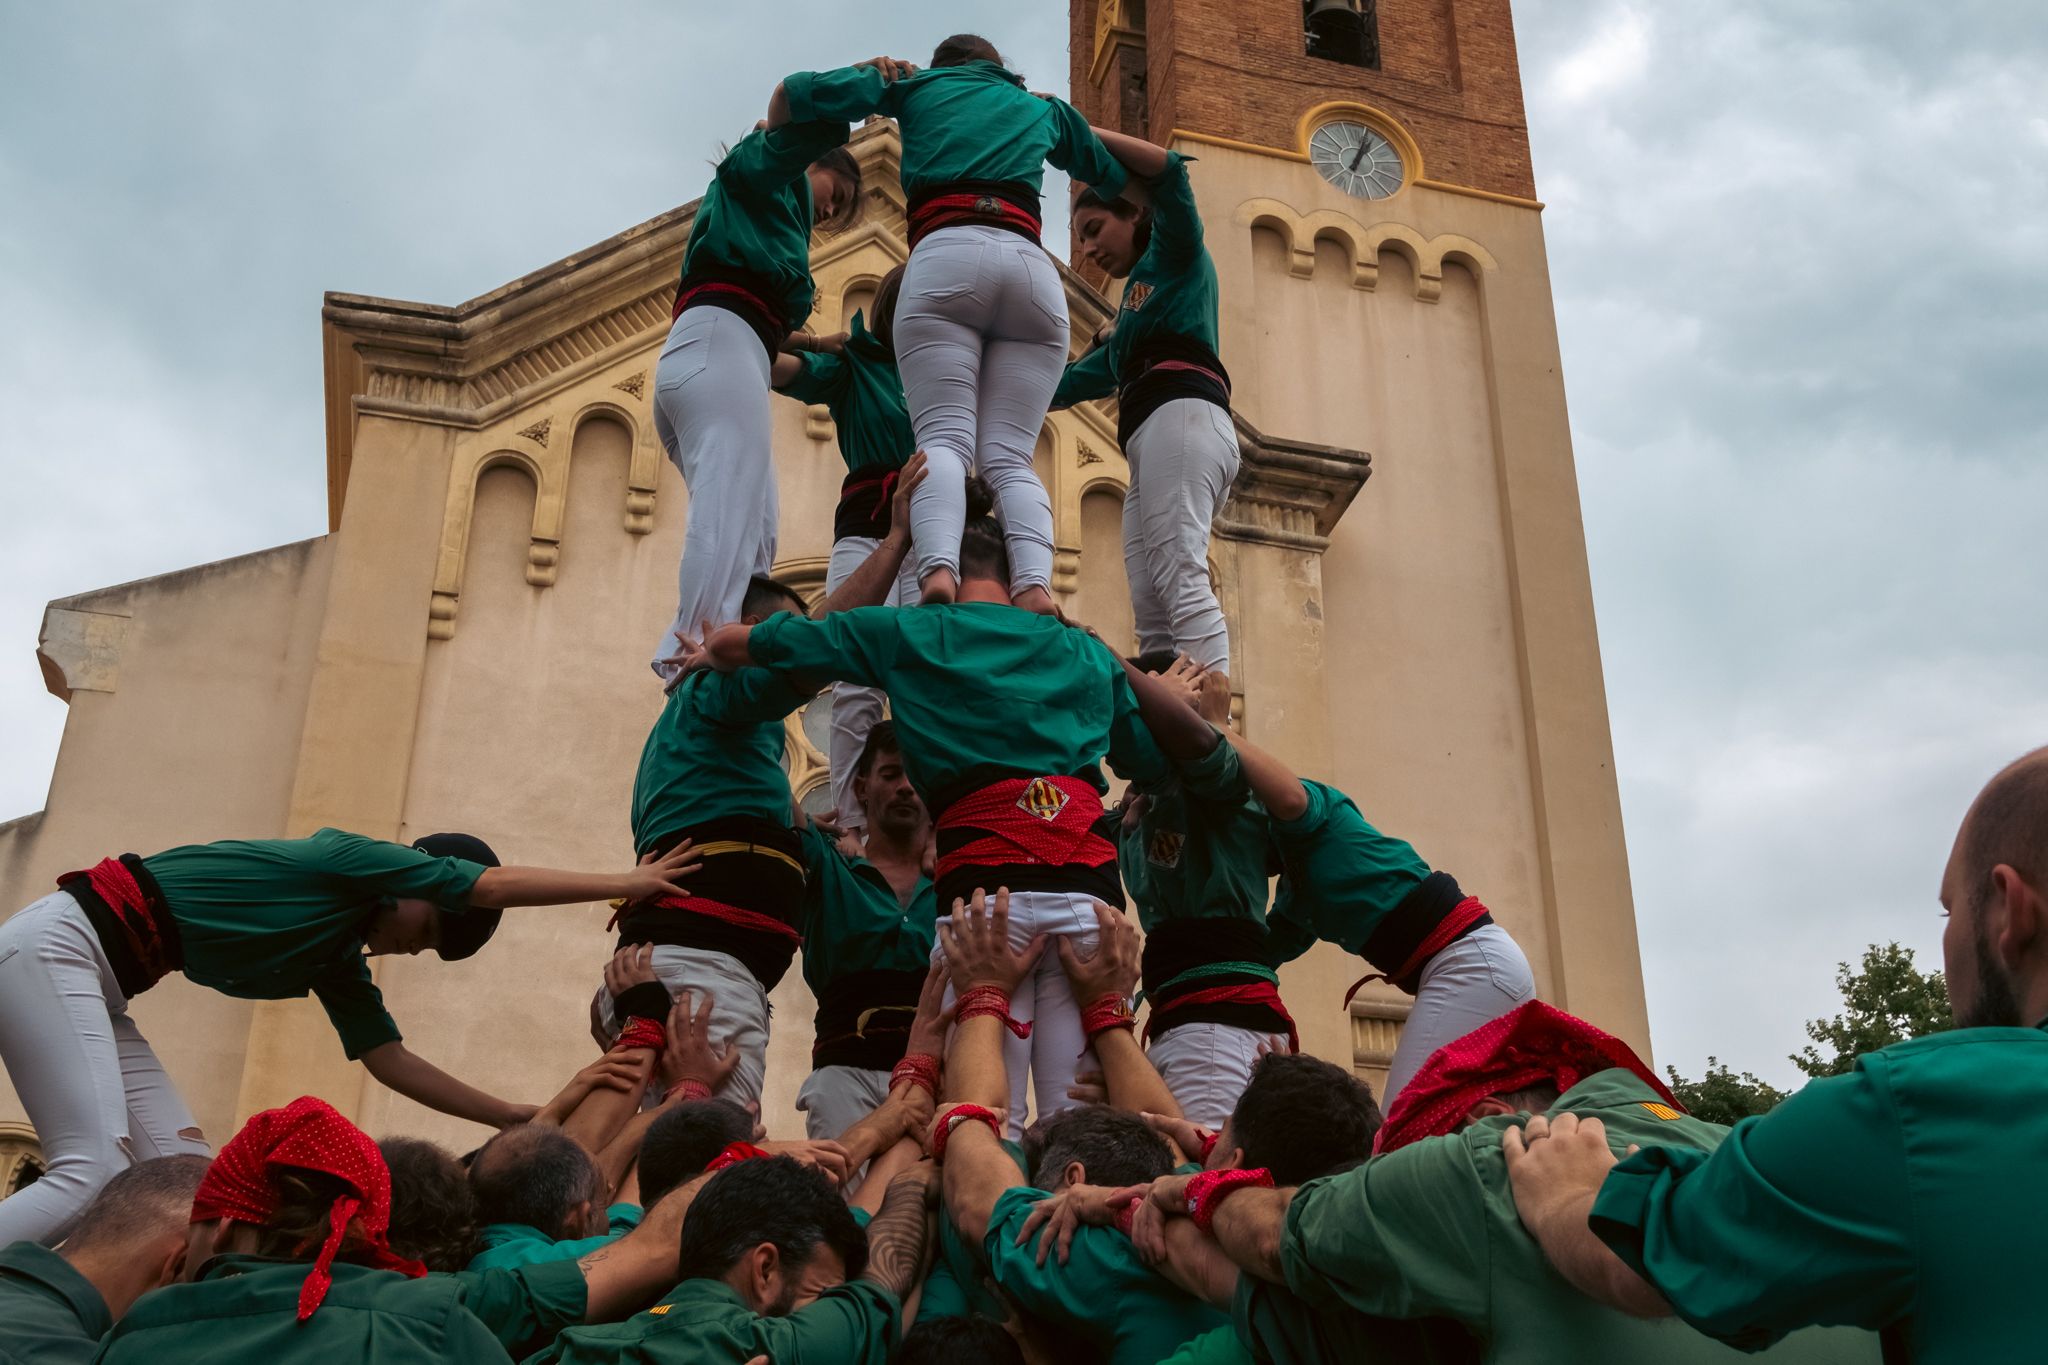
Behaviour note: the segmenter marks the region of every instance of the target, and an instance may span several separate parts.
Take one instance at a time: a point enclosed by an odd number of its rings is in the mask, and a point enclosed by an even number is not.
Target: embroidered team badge
[[[1167,868],[1175,868],[1179,865],[1184,844],[1184,835],[1178,832],[1162,830],[1155,834],[1147,849],[1148,862]]]
[[[1122,300],[1122,307],[1132,311],[1140,310],[1153,292],[1154,287],[1147,283],[1133,283],[1127,287]]]
[[[1031,780],[1015,803],[1018,809],[1048,824],[1056,820],[1071,798],[1045,777],[1038,777]]]
[[[996,196],[984,194],[978,197],[975,203],[975,212],[982,215],[995,215],[1002,205]]]
[[[1680,1112],[1667,1105],[1656,1102],[1640,1102],[1640,1106],[1657,1118],[1664,1121],[1675,1121],[1682,1116]]]

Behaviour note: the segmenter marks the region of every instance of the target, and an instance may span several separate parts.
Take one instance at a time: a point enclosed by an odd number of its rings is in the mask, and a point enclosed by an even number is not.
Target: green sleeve
[[[815,693],[802,689],[786,674],[753,666],[727,674],[710,674],[698,686],[696,702],[699,716],[710,724],[736,729],[746,729],[783,718],[807,703]]]
[[[982,1245],[995,1284],[1023,1310],[1070,1326],[1101,1329],[1105,1305],[1113,1304],[1142,1278],[1153,1274],[1138,1261],[1128,1239],[1114,1229],[1090,1226],[1077,1229],[1065,1266],[1050,1256],[1044,1266],[1035,1264],[1035,1238],[1020,1247],[1015,1242],[1034,1205],[1048,1197],[1045,1191],[1024,1186],[1006,1190],[995,1204]]]
[[[800,175],[824,152],[847,143],[848,125],[843,121],[795,122],[775,129],[758,129],[748,134],[721,159],[716,172],[721,184],[756,195],[777,193]]]
[[[1108,754],[1111,765],[1120,776],[1133,781],[1158,781],[1167,776],[1170,770],[1169,764],[1140,716],[1137,702],[1128,680],[1120,670],[1109,677],[1113,692]]]
[[[370,1049],[403,1039],[398,1027],[382,1003],[380,991],[372,979],[367,960],[353,956],[313,982],[312,991],[323,1006],[350,1060],[357,1060]]]
[[[1318,1310],[1349,1310],[1399,1318],[1446,1316],[1469,1322],[1486,1318],[1491,1302],[1487,1201],[1466,1142],[1455,1137],[1425,1140],[1368,1161],[1350,1172],[1304,1184],[1288,1209],[1280,1257],[1287,1287]]]
[[[894,114],[897,103],[893,86],[876,67],[854,66],[825,71],[798,72],[786,77],[782,84],[794,122],[829,119],[846,123],[878,113]]]
[[[382,896],[426,899],[449,909],[466,908],[475,883],[485,870],[483,865],[454,857],[436,857],[409,846],[326,828],[307,841],[310,872],[366,901]]]
[[[817,1299],[790,1315],[775,1317],[756,1316],[752,1321],[753,1353],[765,1355],[776,1365],[885,1365],[898,1337],[901,1309],[898,1297],[870,1280],[854,1280],[825,1290]]]
[[[783,612],[753,627],[749,637],[750,654],[759,665],[780,672],[795,672],[826,681],[842,681],[883,687],[900,637],[899,611],[885,607],[864,607],[832,613],[821,619],[810,619]]]
[[[1249,783],[1244,774],[1241,759],[1236,748],[1217,731],[1218,741],[1210,752],[1199,759],[1176,763],[1183,787],[1190,796],[1207,802],[1235,807],[1243,804],[1251,795]]]
[[[549,1339],[565,1328],[584,1322],[587,1306],[587,1289],[582,1268],[574,1259],[542,1263],[510,1270],[461,1271],[454,1274],[463,1304],[511,1351],[536,1339]]]
[[[1235,1328],[1227,1326],[1211,1330],[1189,1340],[1162,1361],[1160,1365],[1254,1365],[1255,1358],[1239,1340]]]
[[[1153,209],[1151,249],[1159,253],[1163,261],[1176,267],[1183,267],[1196,261],[1204,250],[1202,224],[1186,169],[1189,159],[1178,152],[1168,151],[1165,170],[1145,182],[1151,192]]]
[[[1048,162],[1107,198],[1120,197],[1128,180],[1128,170],[1107,149],[1082,115],[1065,101],[1056,98],[1049,101],[1055,123],[1055,141],[1047,156]]]
[[[800,352],[795,354],[799,364],[798,373],[778,389],[784,395],[806,403],[830,404],[843,398],[849,386],[851,367],[844,357],[823,352]]]
[[[1890,1090],[1887,1060],[1880,1054],[1865,1057],[1851,1074],[1813,1081],[1767,1115],[1741,1122],[1712,1153],[1652,1146],[1624,1159],[1608,1174],[1589,1219],[1594,1232],[1668,1299],[1679,1316],[1705,1333],[1747,1351],[1759,1350],[1798,1327],[1820,1324],[1882,1328],[1909,1311],[1915,1286],[1915,1254],[1906,1223],[1912,1204],[1909,1174]]]
[[[1107,344],[1097,346],[1066,366],[1050,405],[1055,410],[1071,407],[1075,403],[1106,397],[1117,392],[1116,374],[1110,359],[1110,348]]]
[[[1320,832],[1336,806],[1336,795],[1331,788],[1310,780],[1303,780],[1302,785],[1307,799],[1303,812],[1290,820],[1273,820],[1270,825],[1275,835],[1286,842],[1300,842],[1308,839]]]

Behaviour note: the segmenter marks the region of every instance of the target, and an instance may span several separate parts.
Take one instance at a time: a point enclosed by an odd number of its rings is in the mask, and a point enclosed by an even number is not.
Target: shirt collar
[[[38,1285],[66,1304],[76,1317],[84,1334],[94,1339],[105,1335],[112,1327],[111,1315],[97,1288],[59,1254],[34,1243],[23,1241],[0,1249],[0,1270]]]

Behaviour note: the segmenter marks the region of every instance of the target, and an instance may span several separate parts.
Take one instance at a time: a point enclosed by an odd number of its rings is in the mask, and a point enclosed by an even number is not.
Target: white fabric
[[[0,1058],[41,1144],[47,1170],[38,1181],[0,1203],[0,1246],[24,1239],[50,1245],[61,1239],[103,1184],[134,1161],[187,1153],[210,1155],[211,1150],[155,1054],[127,1013],[127,1003],[85,911],[69,893],[60,891],[44,897],[0,924]]]
[[[861,753],[873,728],[883,717],[885,695],[877,689],[842,682],[833,685],[828,761],[835,809],[843,828],[864,831],[867,823],[865,814],[854,794],[854,778]],[[849,536],[835,542],[827,568],[827,595],[835,592],[881,543],[873,537]],[[920,599],[914,555],[907,557],[884,605],[895,607],[916,606]]]
[[[890,1072],[839,1065],[816,1067],[800,1086],[795,1107],[805,1115],[806,1136],[813,1140],[835,1140],[887,1100]],[[865,1166],[852,1173],[842,1192],[849,1197],[856,1193],[865,1175]]]
[[[1014,1020],[1033,1024],[1030,1037],[1021,1039],[1004,1032],[1005,1064],[1011,1095],[1007,1132],[1012,1139],[1021,1138],[1029,1098],[1036,1097],[1035,1115],[1039,1120],[1077,1105],[1068,1094],[1077,1072],[1099,1068],[1082,1027],[1080,1011],[1058,957],[1057,938],[1070,937],[1083,957],[1094,954],[1101,940],[1091,897],[1084,894],[1012,891],[1009,898],[1011,942],[1020,950],[1041,931],[1053,935],[1033,971],[1020,982],[1011,997],[1010,1014]],[[933,948],[932,962],[943,962],[943,940]],[[955,995],[949,985],[945,1002],[952,1004]],[[942,926],[950,922],[950,914],[937,921]]]
[[[1147,417],[1124,448],[1132,476],[1123,516],[1124,549],[1139,651],[1175,649],[1212,670],[1229,668],[1229,640],[1224,615],[1211,583],[1207,560],[1212,522],[1228,496],[1241,460],[1232,418],[1215,404],[1189,397],[1169,401]]]
[[[1033,466],[1033,452],[1066,361],[1069,327],[1065,295],[1053,260],[1029,239],[1002,229],[968,224],[936,230],[919,242],[906,265],[894,327],[898,364],[918,446],[929,458],[929,476],[912,496],[911,521],[920,581],[941,567],[957,572],[965,516],[964,479],[971,469],[991,486],[1011,559],[1013,591],[1051,585],[1053,523],[1049,497]]]
[[[658,662],[675,651],[675,630],[696,639],[704,622],[719,625],[739,620],[747,583],[752,576],[770,574],[776,552],[778,504],[771,450],[769,359],[756,333],[738,316],[719,307],[686,309],[673,323],[656,368],[654,407],[656,432],[689,491],[686,529],[678,575],[678,609],[670,629],[657,644],[652,664],[665,681],[676,671]]]
[[[727,953],[665,944],[655,945],[651,963],[657,979],[676,998],[686,990],[695,992],[692,1008],[701,1008],[705,992],[712,995],[711,1042],[719,1046],[734,1044],[740,1052],[739,1064],[715,1095],[741,1105],[758,1104],[763,1093],[771,1009],[769,998],[751,971],[738,959]],[[607,1019],[613,1015],[613,1002],[608,993],[603,1005]]]
[[[1381,1104],[1385,1110],[1433,1052],[1537,997],[1532,972],[1522,949],[1501,925],[1487,923],[1440,951],[1423,969],[1414,1003],[1392,1058]]]
[[[1198,1021],[1180,1024],[1156,1038],[1147,1049],[1148,1058],[1164,1080],[1187,1119],[1213,1131],[1219,1130],[1235,1109],[1263,1052],[1291,1053],[1289,1035],[1262,1033],[1218,1022]]]

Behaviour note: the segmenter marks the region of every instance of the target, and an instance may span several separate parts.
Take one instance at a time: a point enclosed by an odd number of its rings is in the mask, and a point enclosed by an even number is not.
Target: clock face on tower
[[[1313,167],[1331,184],[1348,194],[1365,199],[1385,198],[1401,188],[1406,174],[1399,153],[1385,137],[1364,123],[1339,119],[1319,126],[1310,138],[1308,152]]]

